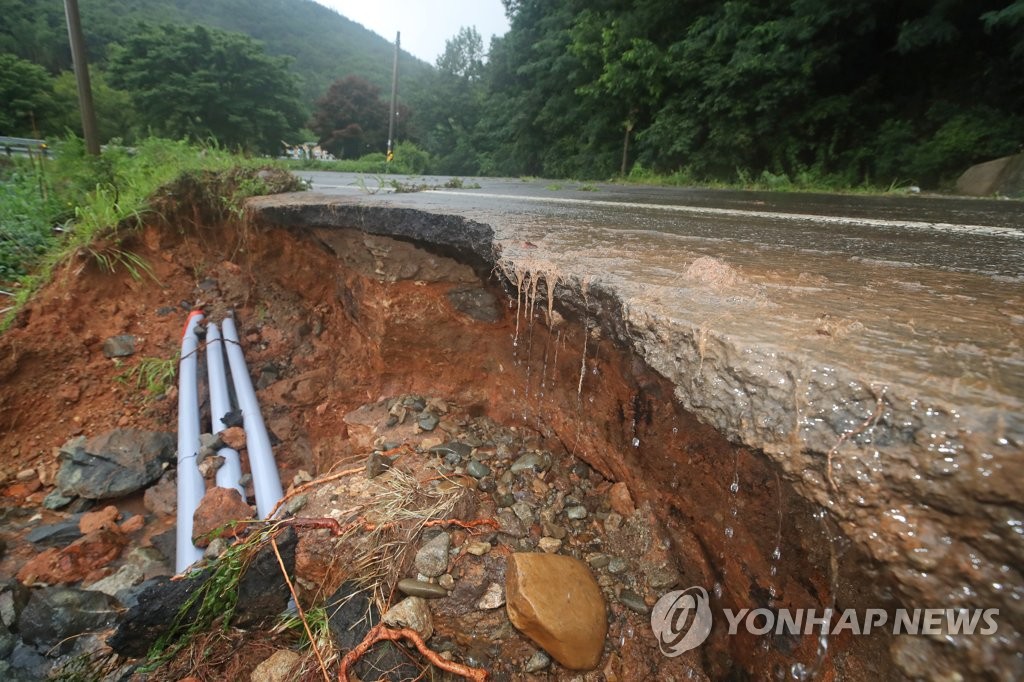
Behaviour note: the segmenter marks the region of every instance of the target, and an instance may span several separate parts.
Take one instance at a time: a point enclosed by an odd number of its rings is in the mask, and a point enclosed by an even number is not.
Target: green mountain
[[[309,104],[322,95],[335,79],[351,74],[358,75],[379,86],[384,94],[389,92],[394,48],[392,43],[330,9],[309,0],[86,0],[80,3],[81,19],[91,60],[100,65],[105,61],[108,46],[131,34],[140,22],[186,24],[199,24],[246,34],[263,42],[268,53],[293,58],[292,70],[301,78],[300,90]],[[53,73],[72,68],[62,3],[51,0],[0,0],[0,50],[40,64]],[[416,100],[428,86],[434,67],[403,51],[400,56],[399,87],[404,99]]]

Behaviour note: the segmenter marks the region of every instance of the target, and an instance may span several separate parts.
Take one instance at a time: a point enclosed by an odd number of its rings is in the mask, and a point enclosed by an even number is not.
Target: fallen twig
[[[309,639],[311,647],[315,655],[326,682],[330,682],[330,678],[327,667],[319,650],[315,637],[310,628],[303,609],[291,581],[277,545],[275,537],[271,536],[270,542],[284,579],[290,592],[298,614]]]
[[[348,669],[361,658],[372,646],[381,641],[397,641],[405,639],[411,642],[430,664],[442,670],[479,682],[484,682],[488,676],[487,671],[443,659],[435,652],[427,647],[424,641],[416,631],[409,629],[389,629],[382,624],[378,624],[371,629],[361,643],[345,655],[339,666],[338,682],[351,682]]]

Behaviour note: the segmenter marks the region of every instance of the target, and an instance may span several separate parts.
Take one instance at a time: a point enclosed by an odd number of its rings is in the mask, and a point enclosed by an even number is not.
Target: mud
[[[804,670],[807,678],[865,680],[943,676],[935,656],[966,677],[1014,677],[1020,664],[1020,544],[1012,493],[959,491],[944,484],[906,490],[901,480],[859,481],[847,472],[876,449],[890,458],[902,445],[942,451],[943,431],[929,437],[929,421],[900,422],[899,397],[864,384],[850,388],[857,399],[833,416],[814,391],[846,380],[839,376],[807,377],[807,401],[790,412],[807,439],[764,439],[758,403],[793,398],[789,391],[777,396],[750,364],[772,360],[740,352],[725,339],[664,322],[602,283],[531,260],[528,247],[497,253],[491,228],[469,219],[340,203],[297,203],[277,198],[251,202],[254,218],[247,226],[146,227],[129,246],[152,265],[154,278],[134,280],[126,273],[104,273],[88,259],[68,265],[0,340],[0,444],[7,506],[39,505],[52,482],[55,448],[74,435],[99,433],[117,426],[174,430],[174,401],[148,396],[122,379],[134,360],[104,358],[102,342],[120,333],[136,336],[136,357],[173,357],[187,307],[204,303],[214,320],[235,309],[252,372],[266,376],[259,394],[285,481],[301,469],[324,473],[355,452],[345,416],[362,405],[406,394],[437,396],[461,407],[468,418],[483,417],[519,430],[539,447],[587,462],[606,482],[624,482],[638,504],[650,510],[650,521],[681,576],[677,586],[704,585],[713,596],[711,608],[864,608],[991,606],[1004,609],[999,638],[938,641],[885,635],[783,638],[727,635],[724,619],[717,619],[709,641],[686,660],[694,674],[712,678],[782,679]],[[660,653],[645,616],[624,612],[616,653],[619,680],[685,673]],[[709,262],[693,270],[694,278],[734,288],[742,276]],[[868,485],[892,506],[857,507],[858,488]],[[823,459],[852,451],[852,462],[824,477]],[[34,490],[15,478],[27,468],[37,468],[41,485]],[[9,551],[0,568],[10,572],[24,556]],[[992,450],[985,444],[971,456],[981,461]],[[553,668],[554,679],[574,677]],[[804,376],[794,367],[782,376]]]

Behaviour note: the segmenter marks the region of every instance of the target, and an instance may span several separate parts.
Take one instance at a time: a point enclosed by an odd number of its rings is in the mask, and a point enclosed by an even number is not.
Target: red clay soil
[[[286,486],[298,469],[323,472],[351,453],[343,416],[358,406],[392,396],[414,393],[446,398],[468,413],[525,429],[541,441],[582,458],[610,481],[624,481],[637,504],[649,504],[670,542],[664,549],[684,578],[678,588],[699,585],[716,595],[712,608],[859,607],[860,586],[873,578],[856,565],[867,565],[820,521],[762,454],[733,445],[677,407],[670,384],[577,320],[567,319],[548,329],[543,309],[520,310],[493,274],[482,279],[469,267],[404,242],[336,228],[300,233],[272,227],[217,226],[203,229],[147,226],[124,244],[149,263],[153,276],[103,270],[87,255],[65,265],[0,338],[0,473],[2,505],[37,507],[51,489],[56,466],[55,448],[77,434],[96,435],[117,427],[176,430],[175,392],[159,399],[122,379],[142,358],[174,358],[188,309],[202,305],[215,322],[234,309],[251,373],[264,387],[258,392],[268,425],[280,442],[275,451]],[[717,622],[709,643],[686,658],[713,679],[734,675],[760,679],[788,673],[795,663],[818,667],[819,679],[878,680],[890,677],[886,639],[835,637],[822,652],[817,637],[779,638],[766,648],[750,635],[727,636],[725,622]],[[611,647],[621,664],[620,679],[642,679],[668,671],[671,659],[661,658],[645,617],[633,613],[635,636]],[[457,310],[448,294],[456,289],[495,295],[498,321],[481,321]],[[118,361],[103,357],[103,340],[120,333],[137,337],[135,356]],[[843,584],[833,586],[829,566],[832,560],[844,562]],[[14,572],[11,555],[0,568]]]

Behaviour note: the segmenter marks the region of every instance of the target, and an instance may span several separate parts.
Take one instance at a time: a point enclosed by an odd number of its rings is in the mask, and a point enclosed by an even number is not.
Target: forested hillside
[[[513,30],[493,46],[479,96],[484,107],[476,141],[482,171],[497,173],[605,177],[620,171],[627,143],[625,166],[725,179],[811,175],[843,184],[909,182],[932,186],[960,172],[969,163],[1018,151],[1024,143],[1024,0],[696,0],[683,3],[675,0],[504,0]]]
[[[512,30],[486,47],[474,29],[459,30],[434,68],[403,55],[398,139],[421,146],[428,169],[440,173],[595,178],[668,176],[673,182],[727,181],[782,187],[944,185],[973,163],[1020,151],[1024,142],[1024,0],[567,0],[503,0]],[[382,151],[387,127],[386,94],[390,80],[391,44],[310,0],[92,0],[82,3],[83,22],[94,64],[101,129],[112,135],[152,133],[214,140],[246,149],[271,153],[306,125],[328,149],[347,158]],[[49,135],[74,125],[74,92],[61,3],[0,0],[0,101],[0,132],[38,129]],[[236,73],[242,81],[224,89],[226,74]],[[182,33],[159,26],[168,22],[186,26]]]
[[[110,44],[124,40],[136,31],[139,22],[154,24],[170,23],[188,25],[197,24],[245,34],[262,42],[269,54],[292,57],[291,71],[301,76],[300,92],[309,103],[324,93],[332,81],[350,74],[357,74],[382,88],[390,89],[393,44],[343,16],[310,0],[91,0],[79,3],[82,22],[91,59],[100,65],[106,61]],[[53,73],[72,68],[62,1],[0,0],[0,53],[7,52],[41,65]],[[401,90],[414,98],[424,88],[424,79],[433,71],[429,65],[403,51],[400,63]]]

